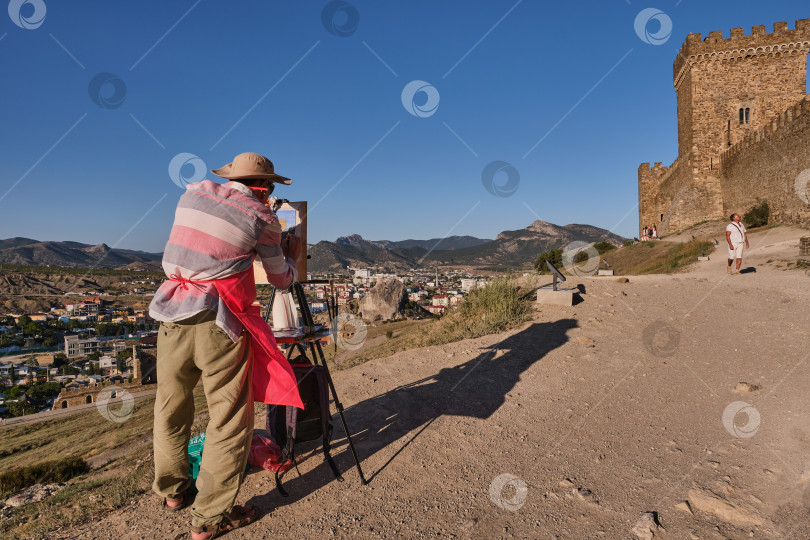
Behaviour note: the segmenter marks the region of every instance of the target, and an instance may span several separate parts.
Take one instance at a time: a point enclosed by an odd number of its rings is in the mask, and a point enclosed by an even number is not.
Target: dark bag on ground
[[[293,359],[291,366],[296,377],[299,393],[304,406],[304,410],[289,406],[267,406],[266,428],[273,441],[281,448],[284,459],[295,465],[295,444],[321,438],[324,457],[338,481],[344,480],[330,456],[333,425],[329,404],[329,388],[326,368],[308,363],[294,363],[298,359]],[[281,485],[278,470],[275,475],[277,488],[282,496],[289,496]]]

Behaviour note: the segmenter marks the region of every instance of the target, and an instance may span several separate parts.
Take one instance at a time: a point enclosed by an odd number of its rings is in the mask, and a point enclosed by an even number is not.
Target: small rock
[[[629,283],[629,279],[625,277],[624,277],[614,280],[618,283]]]
[[[20,494],[22,495],[16,495],[9,498],[5,501],[5,505],[9,507],[19,507],[29,502],[30,502],[31,497],[26,495]]]
[[[676,509],[684,512],[690,515],[693,515],[694,513],[688,501],[682,501],[682,502],[675,505]]]
[[[761,386],[753,384],[746,382],[739,382],[735,387],[734,391],[740,393],[745,393],[754,392],[760,390]]]
[[[569,479],[567,478],[559,482],[560,487],[566,488],[570,488],[574,487],[574,483]]]
[[[710,492],[699,489],[694,489],[689,491],[688,496],[688,500],[691,507],[707,513],[712,514],[724,522],[743,527],[748,526],[759,526],[764,523],[764,519],[752,508],[736,504],[733,504]]]
[[[637,540],[654,540],[659,530],[663,530],[658,522],[655,514],[651,512],[645,512],[637,522],[631,531]]]
[[[582,336],[578,337],[577,338],[577,342],[587,347],[594,347],[595,345],[595,341],[590,338]]]

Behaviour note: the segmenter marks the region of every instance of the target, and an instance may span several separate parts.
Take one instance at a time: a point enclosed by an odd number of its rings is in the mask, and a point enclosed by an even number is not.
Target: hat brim
[[[232,165],[230,163],[219,169],[209,171],[210,172],[225,179],[234,180],[265,179],[269,180],[274,183],[279,183],[285,185],[289,185],[293,182],[291,179],[274,173],[243,175],[237,175],[231,174]]]

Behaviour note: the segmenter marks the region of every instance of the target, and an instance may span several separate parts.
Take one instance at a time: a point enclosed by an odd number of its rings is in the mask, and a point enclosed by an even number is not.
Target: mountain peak
[[[352,234],[347,236],[339,237],[335,240],[335,243],[352,245],[356,243],[365,241],[361,235],[357,234]]]
[[[551,223],[540,220],[536,220],[529,225],[526,229],[532,231],[540,232],[545,233],[551,233],[559,229],[559,226]]]

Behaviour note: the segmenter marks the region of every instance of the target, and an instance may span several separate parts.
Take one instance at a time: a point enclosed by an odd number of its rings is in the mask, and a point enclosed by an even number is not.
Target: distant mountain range
[[[42,241],[26,238],[17,237],[0,241],[0,263],[7,264],[51,266],[82,267],[117,268],[124,267],[134,269],[152,270],[159,269],[163,254],[111,248],[105,244],[92,245],[68,241]]]
[[[347,266],[374,267],[391,271],[404,271],[412,268],[439,265],[464,266],[483,269],[498,267],[528,268],[542,251],[563,246],[575,241],[592,242],[606,241],[615,245],[621,245],[625,239],[604,229],[588,225],[574,224],[560,226],[537,220],[524,229],[502,232],[493,240],[464,236],[454,236],[426,240],[378,241],[365,240],[359,235],[340,237],[334,242],[323,241],[307,247],[310,258],[308,268],[314,273],[345,271]],[[0,241],[0,264],[43,265],[77,267],[121,268],[144,270],[160,270],[162,254],[111,248],[105,244],[91,245],[67,241],[55,242],[16,237]]]
[[[481,239],[469,236],[451,236],[444,238],[438,238],[427,240],[415,240],[411,239],[400,241],[390,241],[386,240],[374,241],[365,240],[360,235],[355,234],[338,238],[334,243],[356,247],[375,247],[385,249],[407,249],[418,247],[428,250],[433,249],[446,249],[450,250],[454,249],[477,246],[492,241],[487,239]]]
[[[316,273],[345,270],[346,266],[382,268],[393,271],[401,271],[420,266],[425,267],[436,265],[468,266],[483,269],[502,266],[515,267],[530,267],[539,254],[546,250],[564,246],[575,241],[590,243],[604,241],[619,246],[626,240],[604,229],[588,225],[574,224],[560,226],[538,220],[524,229],[500,233],[494,241],[466,236],[456,236],[443,239],[391,241],[368,241],[357,235],[339,238],[334,242],[323,241],[309,247],[310,260],[307,268]]]

